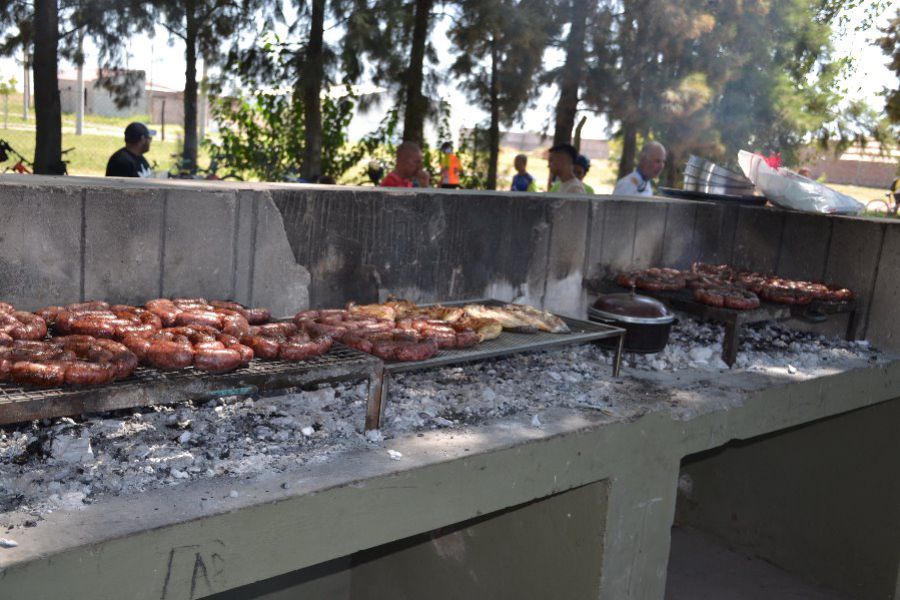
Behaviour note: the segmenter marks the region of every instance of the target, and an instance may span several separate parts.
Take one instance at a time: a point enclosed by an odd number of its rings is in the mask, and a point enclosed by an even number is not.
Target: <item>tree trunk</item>
[[[591,2],[583,0],[572,0],[571,9],[570,30],[566,45],[566,59],[564,64],[560,81],[560,96],[557,104],[553,144],[570,143],[576,115],[579,97],[579,90],[584,74],[586,23]]]
[[[34,173],[39,174],[65,174],[65,167],[61,159],[61,109],[57,77],[58,61],[58,21],[56,0],[35,0],[34,27],[34,57],[33,61],[36,127],[36,142],[34,160]]]
[[[499,56],[497,35],[494,34],[491,45],[490,104],[489,149],[489,160],[486,187],[490,190],[495,190],[497,185],[497,177],[500,139],[499,126],[500,116],[498,70]]]
[[[304,64],[305,68],[300,73],[300,84],[304,105],[304,135],[305,147],[301,175],[309,181],[322,174],[322,127],[321,104],[321,89],[324,76],[324,46],[323,41],[325,6],[325,0],[313,0],[309,41],[307,45]]]
[[[23,56],[23,120],[28,121],[30,108],[32,100],[31,97],[32,84],[31,79],[32,68],[33,66],[30,51],[31,43],[27,37],[23,42],[24,49]]]
[[[634,164],[636,153],[636,139],[637,129],[634,123],[626,122],[623,125],[623,140],[622,155],[620,159],[617,178],[622,178],[631,172],[634,168]]]
[[[181,168],[192,173],[196,171],[198,148],[197,117],[197,106],[198,88],[196,62],[197,58],[198,32],[198,24],[196,18],[196,6],[194,0],[188,0],[185,5],[186,22],[185,37],[186,48],[185,52],[186,64],[184,98],[183,102],[184,122],[184,138]]]
[[[430,14],[433,4],[433,0],[416,0],[413,34],[410,52],[410,59],[405,96],[404,130],[403,137],[404,141],[413,141],[421,145],[424,141],[424,123],[428,107],[427,101],[422,92],[424,77],[424,59],[427,42]]]

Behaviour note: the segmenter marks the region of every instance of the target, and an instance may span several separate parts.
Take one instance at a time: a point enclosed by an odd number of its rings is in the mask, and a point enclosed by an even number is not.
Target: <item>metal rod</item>
[[[615,352],[613,363],[612,373],[613,377],[619,377],[624,346],[625,338],[625,332],[623,331],[618,337],[618,341]]]
[[[382,364],[380,369],[372,372],[369,379],[365,427],[365,431],[374,430],[379,429],[384,412],[386,393],[390,375],[384,368]]]
[[[723,342],[722,358],[725,363],[731,368],[736,361],[736,356],[738,347],[741,325],[737,323],[731,323],[725,325],[725,334]]]

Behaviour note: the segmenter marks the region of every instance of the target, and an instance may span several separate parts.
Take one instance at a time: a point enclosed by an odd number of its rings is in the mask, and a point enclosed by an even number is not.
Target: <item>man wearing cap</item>
[[[149,151],[152,137],[157,132],[149,129],[142,123],[134,122],[125,127],[125,146],[114,153],[109,159],[106,170],[106,176],[125,177],[151,177],[153,172],[148,162],[143,155]]]

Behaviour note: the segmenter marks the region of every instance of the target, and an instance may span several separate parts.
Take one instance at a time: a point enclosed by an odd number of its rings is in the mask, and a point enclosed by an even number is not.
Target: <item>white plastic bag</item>
[[[761,155],[739,150],[738,162],[745,174],[772,203],[781,207],[799,211],[832,214],[849,214],[853,215],[861,213],[865,208],[863,204],[848,196],[785,168],[772,169]]]

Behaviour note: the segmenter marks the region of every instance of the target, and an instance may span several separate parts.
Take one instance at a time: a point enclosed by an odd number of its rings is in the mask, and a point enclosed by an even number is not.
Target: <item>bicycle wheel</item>
[[[880,199],[875,199],[870,201],[866,205],[866,212],[871,212],[888,213],[892,212],[892,208],[887,201]]]

